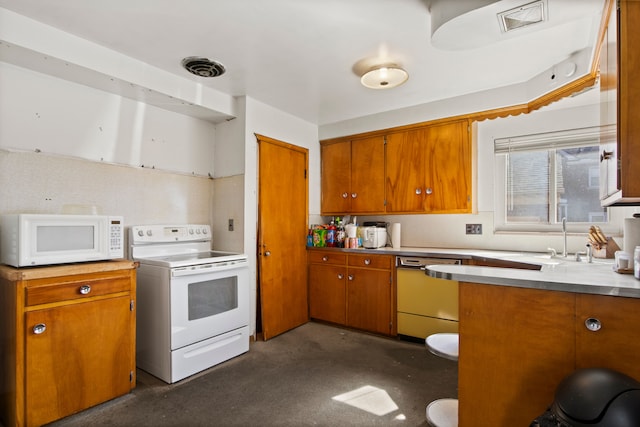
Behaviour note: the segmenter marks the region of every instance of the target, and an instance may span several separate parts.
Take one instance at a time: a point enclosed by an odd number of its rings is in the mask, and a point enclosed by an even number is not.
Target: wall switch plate
[[[482,235],[482,224],[466,224],[466,234]]]
[[[230,218],[228,221],[228,231],[234,231],[234,220]]]

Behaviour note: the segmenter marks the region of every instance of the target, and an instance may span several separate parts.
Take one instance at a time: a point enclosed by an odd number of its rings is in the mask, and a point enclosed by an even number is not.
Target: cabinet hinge
[[[133,382],[134,375],[133,371],[130,371],[130,375],[129,380],[131,382]]]
[[[304,179],[307,179],[307,169],[305,169],[304,172]]]
[[[134,308],[135,304],[134,300],[131,300],[130,303],[130,311],[134,311]]]
[[[387,139],[386,134],[383,138],[383,145],[386,145],[387,143]]]

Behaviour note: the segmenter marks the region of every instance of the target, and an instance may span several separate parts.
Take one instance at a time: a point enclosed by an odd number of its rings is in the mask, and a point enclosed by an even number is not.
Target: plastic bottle
[[[314,246],[313,233],[313,228],[309,228],[308,234],[307,237],[307,246],[310,247]]]
[[[336,245],[336,228],[334,219],[332,218],[331,222],[327,228],[326,239],[326,246],[329,247],[335,247]]]
[[[346,234],[345,229],[341,220],[339,216],[337,219],[337,224],[336,239],[337,247],[342,248],[346,247],[345,246],[345,242]]]

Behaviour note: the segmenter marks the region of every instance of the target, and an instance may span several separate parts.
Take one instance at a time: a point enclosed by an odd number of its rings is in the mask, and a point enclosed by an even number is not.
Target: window
[[[496,161],[496,205],[496,230],[538,231],[546,229],[553,230],[567,217],[567,224],[608,224],[608,209],[600,206],[599,189],[599,149],[600,127],[594,127],[574,130],[498,139],[494,140]]]

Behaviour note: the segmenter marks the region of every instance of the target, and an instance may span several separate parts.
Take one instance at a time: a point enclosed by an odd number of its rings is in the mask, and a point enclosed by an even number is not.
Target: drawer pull
[[[344,278],[343,273],[342,275],[341,273],[337,275],[338,279],[342,280]]]
[[[595,318],[587,318],[585,321],[585,325],[588,330],[594,332],[600,330],[602,326],[602,324],[599,319]]]
[[[364,262],[365,265],[369,265],[371,264],[371,260],[369,259],[365,259]]]
[[[429,187],[425,189],[425,192],[427,195],[431,195],[433,192],[432,188]]]
[[[348,195],[348,193],[344,192],[342,195],[343,200],[344,199],[347,199]]]
[[[327,262],[328,260],[328,256],[323,256],[322,259],[323,262]]]
[[[80,294],[85,295],[89,294],[91,291],[91,286],[89,285],[82,285],[79,289]]]
[[[40,324],[36,324],[33,328],[33,333],[37,335],[44,333],[46,330],[46,325],[43,323],[38,323]]]
[[[351,281],[355,278],[354,277],[353,275],[348,275],[348,280]]]

